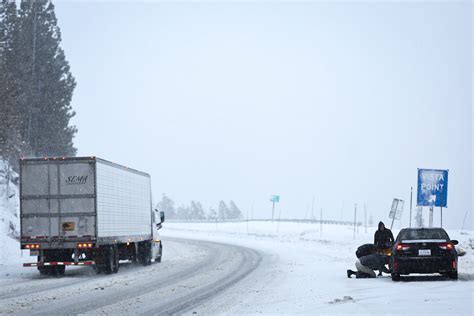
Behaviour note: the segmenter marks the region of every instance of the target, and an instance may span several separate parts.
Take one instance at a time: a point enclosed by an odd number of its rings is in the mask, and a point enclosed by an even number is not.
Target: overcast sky
[[[365,2],[239,2],[233,3],[83,2],[56,2],[56,12],[62,32],[63,46],[78,83],[72,105],[77,114],[73,121],[79,129],[75,142],[80,155],[93,155],[151,173],[155,202],[165,193],[180,205],[196,199],[208,207],[217,207],[219,200],[234,200],[246,215],[254,204],[254,217],[268,217],[271,213],[270,194],[280,194],[278,209],[284,218],[309,217],[312,197],[316,199],[317,215],[322,206],[325,218],[352,220],[355,202],[359,205],[359,220],[363,220],[364,202],[374,219],[389,222],[388,215],[392,199],[396,197],[407,201],[402,225],[408,225],[410,186],[416,191],[417,168],[449,169],[448,209],[444,213],[444,222],[450,227],[459,229],[465,214],[473,205],[472,24],[472,4],[468,1],[401,3]],[[435,213],[435,225],[439,225],[439,210]],[[472,210],[467,220],[472,228]]]

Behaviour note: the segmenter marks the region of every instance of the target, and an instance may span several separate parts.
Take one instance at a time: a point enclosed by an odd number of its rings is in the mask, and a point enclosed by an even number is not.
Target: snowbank
[[[440,277],[411,275],[404,278],[402,282],[393,282],[388,274],[374,279],[347,279],[345,269],[354,269],[355,251],[358,246],[364,243],[373,242],[374,227],[367,228],[360,227],[357,234],[351,226],[324,224],[321,228],[320,224],[281,222],[251,222],[235,223],[165,223],[162,234],[169,237],[178,237],[209,240],[245,246],[259,250],[266,255],[261,268],[223,296],[196,310],[198,314],[202,313],[249,314],[375,314],[401,314],[472,315],[474,308],[472,301],[472,293],[474,281],[474,231],[448,231],[452,239],[458,239],[461,245],[466,251],[466,255],[459,258],[459,281],[453,281]],[[399,230],[393,229],[395,237]]]
[[[8,169],[7,165],[4,161],[0,159],[0,264],[3,264],[11,262],[17,262],[21,256],[21,252],[17,238],[19,235],[19,205],[18,174],[13,171]]]

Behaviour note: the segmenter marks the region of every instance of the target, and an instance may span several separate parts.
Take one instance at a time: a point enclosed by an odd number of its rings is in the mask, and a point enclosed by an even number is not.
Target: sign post
[[[355,240],[356,234],[356,227],[357,211],[357,204],[355,204],[354,215],[354,225],[353,229],[354,231],[354,235],[353,239]]]
[[[400,220],[402,215],[404,204],[404,200],[394,198],[392,204],[391,209],[388,217],[392,219],[392,221],[390,229],[392,229],[393,228],[394,220]]]
[[[274,213],[275,207],[275,203],[278,203],[280,198],[280,196],[278,195],[272,195],[270,198],[271,203],[272,201],[272,222],[274,219]]]
[[[430,206],[429,228],[433,226],[433,211],[434,207],[440,207],[441,209],[440,216],[441,214],[441,227],[442,225],[442,209],[447,207],[448,170],[432,169],[418,169],[417,201],[417,206]]]
[[[413,187],[411,187],[410,200],[410,213],[409,226],[411,229],[412,215],[412,209],[413,193]]]

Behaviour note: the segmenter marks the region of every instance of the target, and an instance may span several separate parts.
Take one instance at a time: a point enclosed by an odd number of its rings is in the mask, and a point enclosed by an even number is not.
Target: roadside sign
[[[278,195],[273,195],[270,197],[270,201],[274,203],[278,203],[279,202],[280,196]]]
[[[447,207],[447,199],[448,177],[448,170],[428,169],[418,169],[418,176],[417,199],[417,206],[424,206]]]
[[[389,214],[389,218],[399,220],[401,217],[403,210],[404,204],[404,200],[394,198],[392,204],[391,209]]]
[[[270,202],[272,202],[272,222],[274,219],[274,213],[275,207],[275,203],[278,203],[280,198],[280,196],[278,195],[272,195],[270,198]]]

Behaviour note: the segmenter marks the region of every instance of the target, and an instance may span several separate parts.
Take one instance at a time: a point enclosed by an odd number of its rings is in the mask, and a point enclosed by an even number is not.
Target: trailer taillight
[[[26,249],[40,249],[40,245],[38,244],[27,244],[23,247]]]
[[[78,243],[77,246],[77,248],[83,249],[87,248],[91,248],[93,247],[93,243]]]

